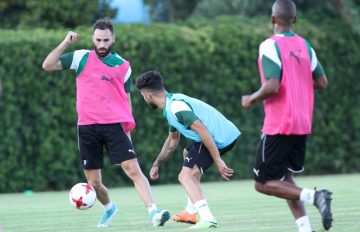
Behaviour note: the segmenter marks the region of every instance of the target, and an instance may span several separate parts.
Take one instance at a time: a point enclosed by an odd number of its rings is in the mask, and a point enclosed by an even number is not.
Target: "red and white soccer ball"
[[[78,183],[72,187],[69,193],[69,200],[72,205],[76,208],[82,210],[88,209],[92,207],[95,204],[96,200],[96,193],[94,189],[90,184],[86,183]]]

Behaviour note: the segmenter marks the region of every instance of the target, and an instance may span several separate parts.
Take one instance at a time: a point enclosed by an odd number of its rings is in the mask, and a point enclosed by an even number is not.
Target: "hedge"
[[[142,72],[152,69],[158,70],[163,74],[166,87],[171,92],[181,92],[208,102],[222,112],[240,128],[242,136],[235,148],[223,158],[236,172],[234,179],[251,178],[253,160],[263,118],[262,104],[258,104],[248,111],[241,109],[241,95],[253,92],[260,87],[257,66],[257,52],[259,43],[272,33],[271,24],[264,19],[250,19],[230,17],[224,17],[210,21],[196,20],[181,25],[165,24],[137,25],[116,25],[116,42],[114,49],[131,63],[133,71],[133,81]],[[71,72],[61,72],[47,73],[40,68],[45,56],[66,36],[67,30],[55,30],[34,29],[23,31],[0,30],[0,77],[4,88],[0,104],[0,192],[18,192],[30,189],[37,191],[69,189],[72,185],[85,179],[80,167],[77,148],[75,98],[75,74]],[[359,137],[360,129],[359,85],[357,69],[360,65],[359,37],[340,22],[336,20],[315,25],[302,19],[296,26],[297,32],[309,39],[325,69],[329,80],[329,90],[316,93],[316,100],[313,131],[314,135],[309,137],[305,175],[359,172],[360,168],[360,141]],[[132,94],[133,109],[137,124],[132,136],[136,151],[140,155],[139,162],[146,176],[153,161],[159,152],[168,132],[168,127],[160,111],[154,111],[147,106],[138,91]],[[179,147],[165,165],[161,166],[161,184],[175,182],[182,165],[182,148],[190,142],[183,138]],[[104,183],[110,187],[132,184],[119,167],[111,167],[106,158],[103,173]],[[91,47],[91,28],[77,28],[81,39],[66,51]],[[204,177],[204,181],[221,180],[216,168],[212,167]]]

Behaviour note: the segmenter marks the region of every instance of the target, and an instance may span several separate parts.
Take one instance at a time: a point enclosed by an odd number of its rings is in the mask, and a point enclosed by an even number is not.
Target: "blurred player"
[[[312,120],[314,101],[314,89],[325,89],[327,85],[327,78],[320,63],[317,59],[315,52],[306,40],[293,32],[292,27],[296,20],[296,5],[290,0],[276,0],[272,8],[272,23],[274,27],[274,35],[261,43],[259,51],[259,66],[262,85],[260,89],[252,94],[242,97],[242,106],[247,109],[256,102],[264,101],[265,118],[260,141],[257,152],[254,170],[255,178],[255,189],[261,193],[278,197],[287,200],[290,209],[296,220],[299,232],[312,232],[310,222],[304,207],[304,202],[315,205],[320,212],[325,230],[329,229],[332,224],[331,201],[331,192],[327,190],[316,191],[311,189],[297,187],[292,174],[303,172],[305,155],[307,135],[311,134]]]

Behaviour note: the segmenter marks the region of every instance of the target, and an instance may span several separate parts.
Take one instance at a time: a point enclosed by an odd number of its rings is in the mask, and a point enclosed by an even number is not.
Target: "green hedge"
[[[257,66],[258,44],[273,32],[271,26],[267,19],[250,19],[226,17],[211,21],[192,21],[182,25],[159,24],[143,25],[124,25],[116,26],[116,51],[131,62],[134,79],[143,72],[154,68],[163,74],[166,87],[172,92],[181,92],[206,101],[220,110],[239,127],[243,134],[235,149],[225,156],[227,163],[237,171],[234,179],[248,178],[252,177],[252,162],[263,118],[262,104],[258,104],[249,111],[241,110],[241,96],[260,88]],[[0,76],[3,86],[3,94],[0,104],[0,192],[16,192],[31,189],[38,191],[66,189],[77,182],[86,180],[80,168],[77,149],[76,126],[77,117],[75,109],[75,74],[70,72],[46,73],[40,67],[46,55],[65,37],[67,31],[63,30],[56,31],[35,29],[30,31],[0,31]],[[328,91],[316,93],[316,107],[314,121],[314,135],[308,139],[306,174],[339,173],[356,172],[360,170],[360,144],[359,135],[360,131],[359,82],[356,68],[360,67],[360,59],[359,36],[352,34],[347,27],[334,19],[329,23],[317,26],[305,21],[300,21],[296,27],[297,31],[311,41],[327,73],[330,83]],[[146,176],[168,133],[168,129],[160,111],[153,111],[145,103],[138,91],[132,94],[133,109],[138,127],[131,133],[136,150],[140,155],[140,163]],[[182,165],[182,149],[189,141],[182,139],[181,144],[166,165],[162,166],[160,183],[177,183],[177,175]],[[109,187],[131,184],[119,167],[110,167],[107,158],[103,175],[104,183]],[[77,28],[81,39],[67,50],[91,48],[91,30],[86,28]],[[221,179],[215,168],[211,168],[205,177],[205,181]]]

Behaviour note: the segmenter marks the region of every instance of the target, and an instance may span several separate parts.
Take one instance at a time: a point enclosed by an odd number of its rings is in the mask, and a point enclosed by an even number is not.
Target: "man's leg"
[[[217,227],[217,223],[209,208],[207,202],[204,197],[203,191],[200,184],[201,177],[201,173],[199,169],[196,164],[193,168],[185,167],[185,165],[179,175],[179,180],[182,185],[190,198],[190,199],[194,204],[199,214],[201,220],[189,229],[195,229],[206,228]]]
[[[296,186],[294,180],[287,175],[285,178],[286,181],[274,180],[268,181],[265,183],[255,182],[255,187],[257,191],[265,194],[275,196],[287,200],[290,208],[295,218],[300,231],[311,231],[310,226],[306,226],[310,224],[305,211],[303,203],[314,204],[319,210],[322,217],[323,225],[326,231],[330,228],[332,224],[331,204],[331,193],[327,190],[314,191],[314,190],[304,188],[302,189]],[[305,228],[304,230],[300,230],[301,227]]]
[[[150,216],[153,222],[153,226],[163,226],[166,221],[170,218],[170,213],[166,210],[162,210],[158,209],[154,201],[149,182],[145,176],[140,168],[137,158],[133,159],[127,160],[121,163],[121,167],[126,174],[133,182],[136,190],[142,200],[147,208]]]
[[[298,200],[287,200],[287,202],[291,211],[294,216],[295,219],[297,219],[306,215],[304,204],[301,200],[300,202],[300,194]],[[293,175],[292,173],[288,172],[285,176],[285,177],[284,181],[289,183],[297,187],[297,186],[294,180]],[[301,192],[300,193],[301,195]]]
[[[311,232],[312,230],[309,218],[306,214],[306,210],[305,209],[304,204],[305,203],[300,200],[287,200],[288,205],[294,217],[299,230],[299,232]],[[285,176],[284,182],[285,181],[292,184],[296,186],[295,180],[294,180],[292,172],[288,172]],[[300,198],[301,200],[301,196],[300,194]]]
[[[116,206],[110,201],[110,198],[108,193],[108,189],[104,186],[102,182],[101,169],[84,169],[84,172],[86,177],[89,184],[94,187],[95,190],[97,195],[97,199],[103,204],[105,212],[104,213],[102,219],[98,222],[98,227],[109,227],[111,224],[113,218],[117,212],[118,210]]]
[[[110,197],[109,199],[108,189],[104,186],[102,182],[101,169],[84,169],[84,171],[86,178],[88,182],[95,190],[97,195],[97,199],[104,205],[110,203]]]
[[[177,222],[181,222],[185,223],[194,224],[197,222],[197,210],[195,206],[189,196],[187,198],[187,203],[185,208],[186,209],[182,211],[173,216],[172,219]],[[186,148],[183,150],[183,154],[184,160],[188,153],[188,152]],[[200,178],[199,181],[200,183]]]
[[[149,182],[142,172],[138,163],[137,159],[136,158],[134,159],[128,160],[121,163],[121,167],[125,173],[133,182],[136,190],[140,197],[143,201],[146,207],[149,207],[152,203],[153,205],[154,201]]]

